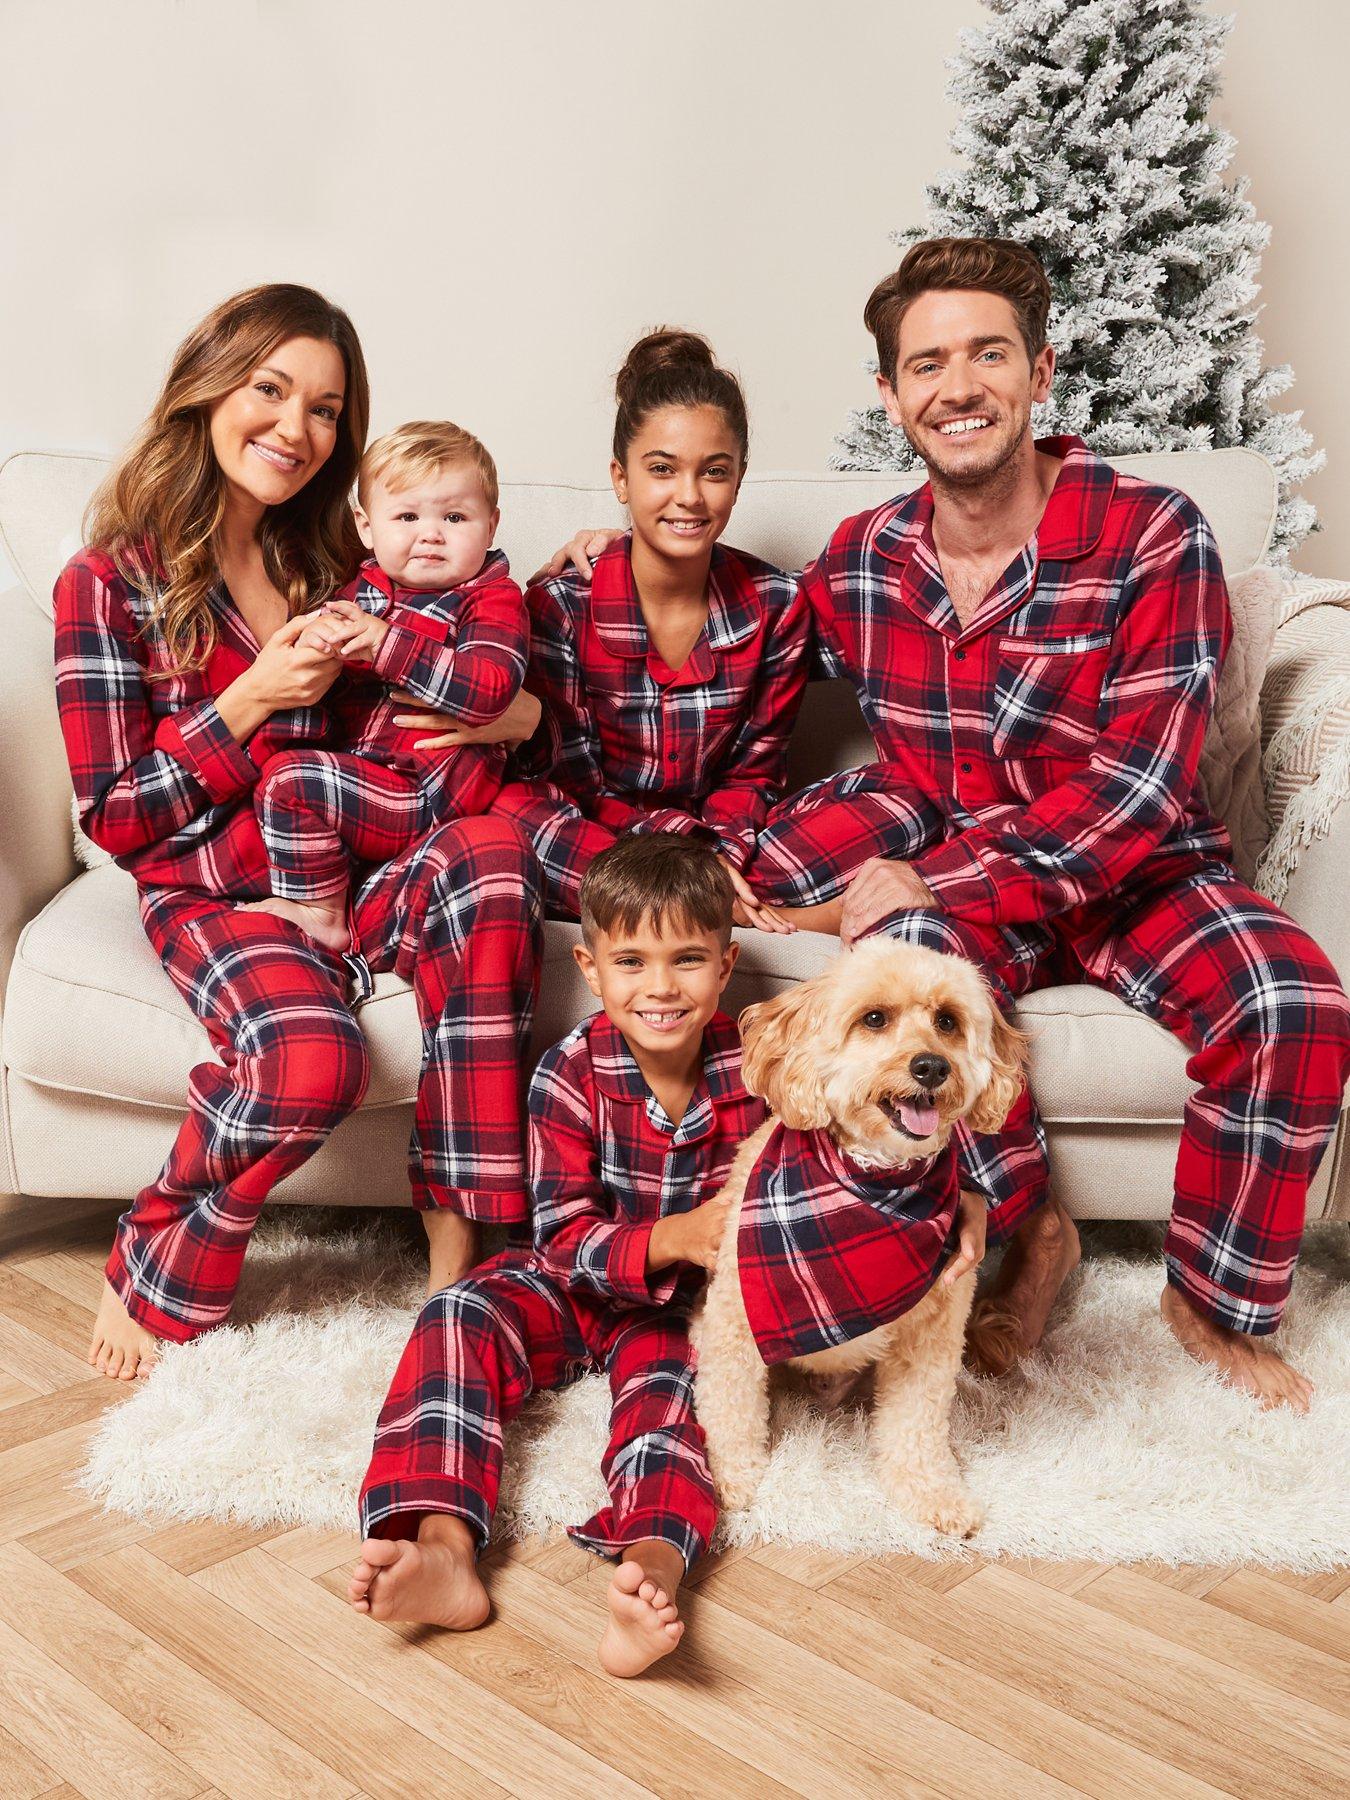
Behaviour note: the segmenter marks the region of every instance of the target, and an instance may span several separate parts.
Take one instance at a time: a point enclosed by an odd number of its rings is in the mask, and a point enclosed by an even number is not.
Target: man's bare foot
[[[1002,1376],[1040,1344],[1050,1313],[1064,1281],[1080,1260],[1080,1238],[1071,1217],[1053,1201],[1049,1201],[1028,1219],[1008,1244],[996,1279],[972,1308],[967,1334],[967,1364],[979,1373]]]
[[[87,1360],[100,1373],[115,1379],[130,1380],[148,1375],[156,1359],[159,1341],[149,1331],[132,1319],[119,1295],[105,1279]]]
[[[1286,1405],[1298,1414],[1307,1414],[1314,1389],[1312,1384],[1259,1339],[1222,1326],[1205,1316],[1180,1289],[1169,1282],[1164,1288],[1160,1304],[1161,1314],[1180,1346],[1195,1360],[1213,1367],[1231,1385],[1255,1397],[1264,1410]]]
[[[600,1664],[611,1676],[633,1678],[676,1649],[685,1630],[674,1599],[674,1590],[652,1576],[639,1561],[623,1561],[611,1580],[606,1596],[611,1615],[601,1639],[598,1652]]]
[[[480,1254],[480,1232],[478,1223],[448,1209],[439,1207],[426,1210],[421,1213],[429,1245],[429,1262],[428,1297],[464,1278],[478,1262]]]
[[[470,1630],[482,1625],[489,1617],[490,1601],[477,1572],[473,1534],[463,1520],[447,1515],[426,1515],[417,1541],[367,1539],[349,1584],[348,1597],[354,1609],[379,1621],[392,1620],[429,1624],[452,1630]]]
[[[351,947],[351,935],[347,920],[346,895],[339,895],[328,901],[304,903],[274,897],[257,902],[241,904],[240,909],[271,913],[294,923],[321,947],[337,955],[344,955]]]

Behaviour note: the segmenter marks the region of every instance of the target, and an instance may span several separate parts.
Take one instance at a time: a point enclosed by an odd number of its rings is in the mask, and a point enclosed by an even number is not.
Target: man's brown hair
[[[589,949],[597,932],[616,935],[635,931],[646,920],[655,933],[684,928],[718,933],[724,947],[730,942],[734,893],[728,872],[710,845],[673,832],[631,833],[593,859],[581,884],[579,907],[582,936]]]
[[[1040,259],[1027,245],[1008,238],[944,237],[920,241],[911,247],[896,270],[877,283],[864,309],[864,324],[875,340],[880,373],[889,381],[895,381],[901,320],[911,304],[923,293],[934,290],[968,289],[998,293],[1012,304],[1031,364],[1046,345],[1051,288]]]

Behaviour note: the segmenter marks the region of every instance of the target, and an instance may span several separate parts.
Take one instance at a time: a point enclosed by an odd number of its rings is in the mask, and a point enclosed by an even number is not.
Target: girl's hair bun
[[[664,407],[714,406],[723,411],[739,441],[743,464],[748,453],[748,422],[744,397],[734,374],[718,366],[709,340],[694,332],[662,326],[647,333],[631,347],[615,379],[617,407],[613,445],[614,458],[624,463],[632,439],[647,417]]]

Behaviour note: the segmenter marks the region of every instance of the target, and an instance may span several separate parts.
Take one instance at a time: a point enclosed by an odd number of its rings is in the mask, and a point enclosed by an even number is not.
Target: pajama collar
[[[704,629],[680,673],[686,681],[704,683],[716,674],[715,655],[749,638],[760,626],[765,608],[751,560],[720,544],[713,545],[708,588],[709,615]],[[632,573],[630,533],[610,543],[594,565],[590,599],[590,619],[605,648],[617,656],[635,658],[651,655],[648,633]]]
[[[356,582],[353,600],[362,610],[376,616],[384,615],[397,603],[423,616],[448,618],[458,612],[468,595],[509,578],[509,563],[505,553],[498,549],[491,549],[478,572],[454,588],[442,591],[414,589],[400,586],[371,557],[363,563]]]
[[[955,1223],[958,1197],[957,1161],[953,1148],[892,1171],[864,1171],[843,1156],[826,1131],[792,1131],[780,1123],[767,1141],[749,1177],[742,1205],[737,1244],[739,1275],[748,1321],[763,1361],[770,1364],[843,1344],[895,1319],[915,1305],[936,1279]]]
[[[703,1140],[714,1128],[717,1109],[729,1102],[743,1102],[744,1092],[740,1077],[740,1040],[735,1024],[725,1013],[717,1012],[705,1028],[703,1042],[703,1073],[679,1125],[674,1127],[646,1081],[620,1029],[604,1014],[597,1016],[589,1034],[590,1052],[596,1087],[612,1098],[644,1104],[647,1122],[678,1148]]]
[[[962,628],[948,596],[933,538],[933,493],[929,482],[898,502],[888,516],[884,511],[872,541],[877,553],[900,566],[900,596],[904,603],[929,625],[953,637],[978,634],[1017,607],[1034,588],[1040,561],[1072,561],[1089,554],[1100,543],[1116,484],[1115,471],[1076,437],[1064,436],[1037,440],[1036,448],[1061,460],[1061,469],[1035,534],[985,597],[968,627]]]

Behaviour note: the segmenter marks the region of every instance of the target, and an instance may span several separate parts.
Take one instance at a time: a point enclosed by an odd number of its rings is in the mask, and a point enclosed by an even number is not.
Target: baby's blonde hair
[[[450,421],[413,421],[402,425],[376,439],[365,452],[360,465],[357,491],[360,504],[365,507],[370,487],[380,481],[396,491],[432,476],[440,469],[456,463],[468,463],[478,475],[491,510],[498,506],[498,477],[495,462],[483,444],[475,436]]]

